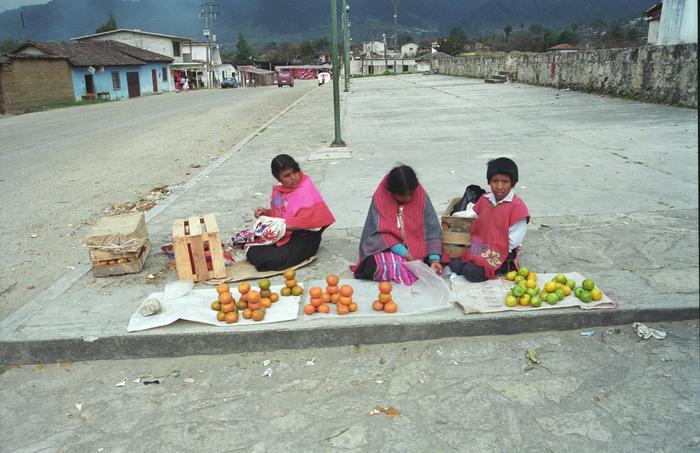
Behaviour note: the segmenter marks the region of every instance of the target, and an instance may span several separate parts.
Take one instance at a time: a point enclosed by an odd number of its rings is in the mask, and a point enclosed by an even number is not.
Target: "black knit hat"
[[[510,176],[512,186],[514,187],[518,180],[518,168],[514,161],[505,157],[501,157],[496,159],[489,161],[487,165],[487,183],[489,183],[492,177],[497,174],[502,174]]]

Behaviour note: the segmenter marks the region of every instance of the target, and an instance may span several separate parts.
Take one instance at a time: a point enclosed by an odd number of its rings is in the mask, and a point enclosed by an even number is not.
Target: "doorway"
[[[157,93],[158,92],[157,73],[156,69],[152,69],[151,73],[152,77],[153,89],[153,93]]]
[[[126,72],[127,80],[129,98],[136,97],[140,97],[140,91],[139,72]]]
[[[95,94],[94,83],[93,75],[91,74],[87,74],[83,77],[85,78],[86,94],[90,95],[94,95]]]

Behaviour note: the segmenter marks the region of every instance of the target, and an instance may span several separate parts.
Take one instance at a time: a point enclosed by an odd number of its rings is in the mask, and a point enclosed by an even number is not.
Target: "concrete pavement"
[[[504,155],[512,157],[521,169],[517,191],[528,204],[533,220],[525,241],[522,262],[538,272],[577,271],[592,278],[620,305],[616,310],[599,311],[561,310],[525,314],[465,315],[457,308],[418,317],[397,317],[391,320],[344,319],[221,328],[182,322],[163,328],[128,335],[127,320],[143,298],[177,276],[155,246],[145,270],[139,275],[94,280],[84,264],[1,324],[0,353],[3,363],[183,355],[341,345],[430,339],[451,336],[526,332],[698,317],[698,222],[697,111],[522,85],[488,85],[479,80],[436,76],[354,79],[351,94],[343,96],[343,137],[350,146],[331,159],[316,159],[333,139],[331,86],[317,87],[277,118],[233,148],[179,191],[149,212],[149,233],[156,246],[170,241],[171,220],[199,213],[214,212],[223,231],[232,232],[245,226],[241,215],[266,202],[273,180],[269,173],[270,158],[283,151],[295,156],[316,182],[338,220],[326,233],[316,262],[298,272],[302,280],[320,278],[330,271],[349,278],[347,266],[356,259],[358,241],[372,192],[383,175],[398,161],[414,166],[438,213],[470,183],[485,185],[485,165],[489,159]],[[148,273],[162,273],[155,287],[144,280]]]

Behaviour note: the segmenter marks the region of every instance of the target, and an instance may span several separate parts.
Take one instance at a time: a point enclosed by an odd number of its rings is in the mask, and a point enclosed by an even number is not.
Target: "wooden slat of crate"
[[[195,281],[202,281],[207,280],[209,275],[204,248],[204,239],[203,234],[204,230],[201,225],[199,217],[191,217],[188,219],[189,227],[189,238],[192,261],[194,266],[194,272],[196,276]]]
[[[212,262],[212,270],[210,278],[225,278],[227,275],[223,253],[218,225],[214,216],[210,214],[203,216],[207,235]]]
[[[173,222],[173,251],[175,255],[176,266],[178,271],[178,276],[180,280],[194,280],[194,279],[190,257],[188,238],[185,231],[185,224],[184,219],[180,219]]]

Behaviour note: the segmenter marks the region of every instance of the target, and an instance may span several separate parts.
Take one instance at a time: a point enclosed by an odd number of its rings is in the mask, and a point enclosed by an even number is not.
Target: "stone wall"
[[[450,75],[480,78],[489,78],[500,71],[515,68],[518,72],[518,82],[530,84],[609,94],[646,101],[694,108],[698,108],[698,77],[697,44],[683,44],[674,46],[651,46],[635,48],[586,50],[570,52],[530,53],[489,56],[485,55],[475,55],[433,62],[433,72]]]
[[[29,108],[40,107],[48,104],[68,102],[74,101],[73,90],[69,65],[65,59],[23,58],[10,58],[9,62],[0,65],[0,113],[23,113]]]

